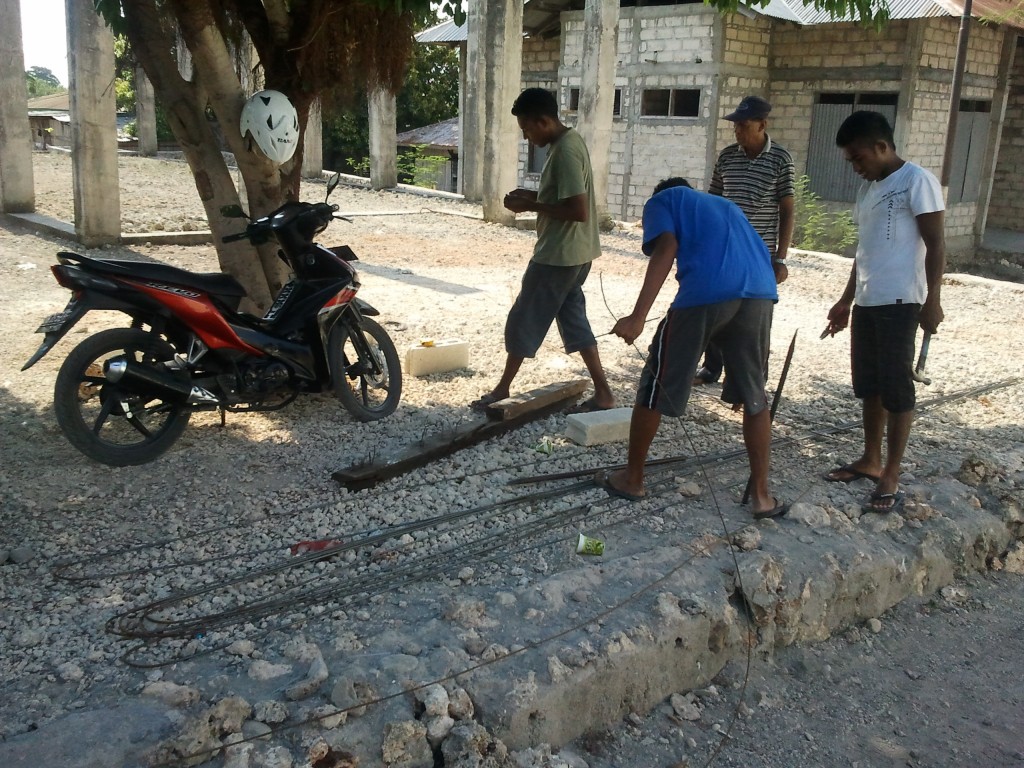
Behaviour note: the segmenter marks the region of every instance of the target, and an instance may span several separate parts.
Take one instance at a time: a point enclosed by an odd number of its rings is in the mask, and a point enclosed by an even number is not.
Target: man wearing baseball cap
[[[711,194],[723,196],[737,204],[768,247],[777,282],[782,283],[788,276],[786,258],[792,237],[794,224],[794,164],[788,151],[773,141],[766,131],[771,104],[761,97],[751,95],[743,98],[737,108],[723,119],[733,122],[736,142],[722,150],[715,165],[709,190]],[[721,355],[712,343],[706,352],[704,362],[695,375],[694,384],[706,384],[719,380],[723,365]]]

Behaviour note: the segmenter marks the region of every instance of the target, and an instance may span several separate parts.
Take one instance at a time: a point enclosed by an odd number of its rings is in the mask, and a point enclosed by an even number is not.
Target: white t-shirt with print
[[[857,278],[855,303],[860,306],[876,306],[900,303],[924,303],[927,296],[925,261],[926,248],[915,216],[945,210],[940,183],[931,172],[911,162],[905,162],[902,167],[885,178],[862,186],[853,213],[858,226],[859,242],[856,254]]]

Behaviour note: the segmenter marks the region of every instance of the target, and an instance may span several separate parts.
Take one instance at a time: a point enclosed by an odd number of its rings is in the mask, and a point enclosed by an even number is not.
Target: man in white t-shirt
[[[939,296],[944,268],[943,197],[939,182],[931,172],[897,156],[891,126],[882,114],[859,110],[845,120],[837,133],[836,142],[855,172],[867,181],[858,194],[854,215],[858,226],[859,242],[850,277],[841,299],[829,310],[827,332],[834,334],[851,324],[851,363],[854,394],[863,401],[864,452],[860,458],[824,475],[831,482],[848,482],[862,477],[876,480],[876,487],[862,510],[884,513],[900,510],[905,498],[899,487],[900,466],[908,439],[916,402],[913,375],[913,361],[917,326],[933,334],[944,318]],[[882,439],[886,436],[887,454],[882,462]]]

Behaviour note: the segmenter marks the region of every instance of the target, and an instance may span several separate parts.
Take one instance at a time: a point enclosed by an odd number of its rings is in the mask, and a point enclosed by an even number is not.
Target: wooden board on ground
[[[587,384],[586,380],[576,380],[569,382],[557,383],[534,389],[524,393],[495,402],[489,405],[486,410],[489,417],[507,421],[554,403],[559,403],[579,395],[586,390]]]
[[[392,457],[364,464],[356,465],[334,472],[331,478],[350,490],[362,490],[425,465],[463,449],[513,430],[523,425],[560,411],[577,399],[586,386],[586,381],[576,381],[543,387],[494,404],[494,415],[475,416],[469,422],[425,438]]]

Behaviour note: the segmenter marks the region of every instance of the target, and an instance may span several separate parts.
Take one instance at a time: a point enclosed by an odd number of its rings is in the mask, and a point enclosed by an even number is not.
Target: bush
[[[793,239],[793,245],[800,249],[836,253],[843,253],[857,241],[857,231],[851,213],[847,211],[829,211],[818,195],[810,190],[810,178],[803,174],[795,183],[795,223]]]

